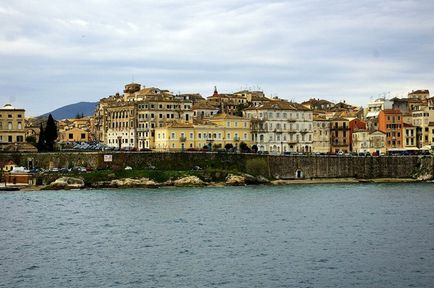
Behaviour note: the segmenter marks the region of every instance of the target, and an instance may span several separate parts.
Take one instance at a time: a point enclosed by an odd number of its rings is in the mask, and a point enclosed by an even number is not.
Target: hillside
[[[75,118],[77,115],[90,116],[94,114],[97,103],[98,102],[81,102],[77,103],[64,106],[52,111],[42,115],[40,116],[47,116],[51,113],[54,118],[54,119],[59,120],[69,118]]]

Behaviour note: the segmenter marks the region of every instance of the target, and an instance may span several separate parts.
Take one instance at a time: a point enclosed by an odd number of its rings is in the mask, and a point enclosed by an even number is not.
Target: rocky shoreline
[[[265,177],[246,174],[237,175],[235,174],[229,174],[224,181],[215,182],[211,181],[210,182],[204,181],[196,176],[189,176],[181,177],[177,179],[160,182],[147,178],[128,178],[116,179],[105,181],[100,181],[86,185],[82,178],[70,177],[61,177],[49,184],[44,186],[30,186],[21,188],[22,191],[55,190],[90,189],[100,189],[111,188],[115,189],[130,188],[149,188],[172,187],[214,187],[235,186],[258,185],[291,185],[314,184],[336,184],[385,183],[416,183],[427,182],[419,179],[405,178],[385,178],[367,179],[345,178],[324,178],[302,179],[285,179],[269,180]]]

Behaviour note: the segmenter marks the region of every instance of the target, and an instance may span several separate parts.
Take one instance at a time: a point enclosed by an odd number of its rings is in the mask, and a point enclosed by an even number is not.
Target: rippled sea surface
[[[303,185],[279,187],[193,188],[19,192],[0,192],[0,287],[421,287],[434,287],[434,184]]]

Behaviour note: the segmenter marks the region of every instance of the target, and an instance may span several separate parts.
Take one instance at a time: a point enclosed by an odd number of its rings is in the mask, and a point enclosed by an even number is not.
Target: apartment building
[[[23,143],[25,140],[26,131],[25,126],[25,110],[20,108],[16,108],[10,104],[5,104],[0,110],[0,143],[4,144],[19,143]]]
[[[387,109],[380,111],[378,119],[378,126],[380,131],[386,133],[386,149],[400,148],[404,147],[403,146],[403,119],[402,114],[400,110],[390,109]]]
[[[256,144],[260,151],[267,151],[275,153],[292,152],[312,152],[313,138],[313,115],[311,110],[297,103],[280,100],[273,100],[256,107],[252,107],[245,109],[244,116],[252,122],[252,143]]]

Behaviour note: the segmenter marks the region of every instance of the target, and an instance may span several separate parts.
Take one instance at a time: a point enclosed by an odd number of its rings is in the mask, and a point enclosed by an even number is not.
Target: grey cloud
[[[158,86],[178,92],[199,92],[205,95],[211,94],[214,85],[218,85],[220,90],[228,92],[247,86],[260,86],[266,93],[300,101],[310,97],[321,97],[332,100],[348,99],[359,105],[366,104],[370,97],[388,91],[403,96],[408,90],[431,88],[433,80],[434,21],[431,16],[434,11],[434,4],[425,1],[192,1],[94,1],[16,1],[0,5],[0,99],[4,102],[15,96],[15,105],[25,107],[29,114],[36,115],[75,101],[93,101],[122,90],[122,86],[133,79],[147,86]]]

